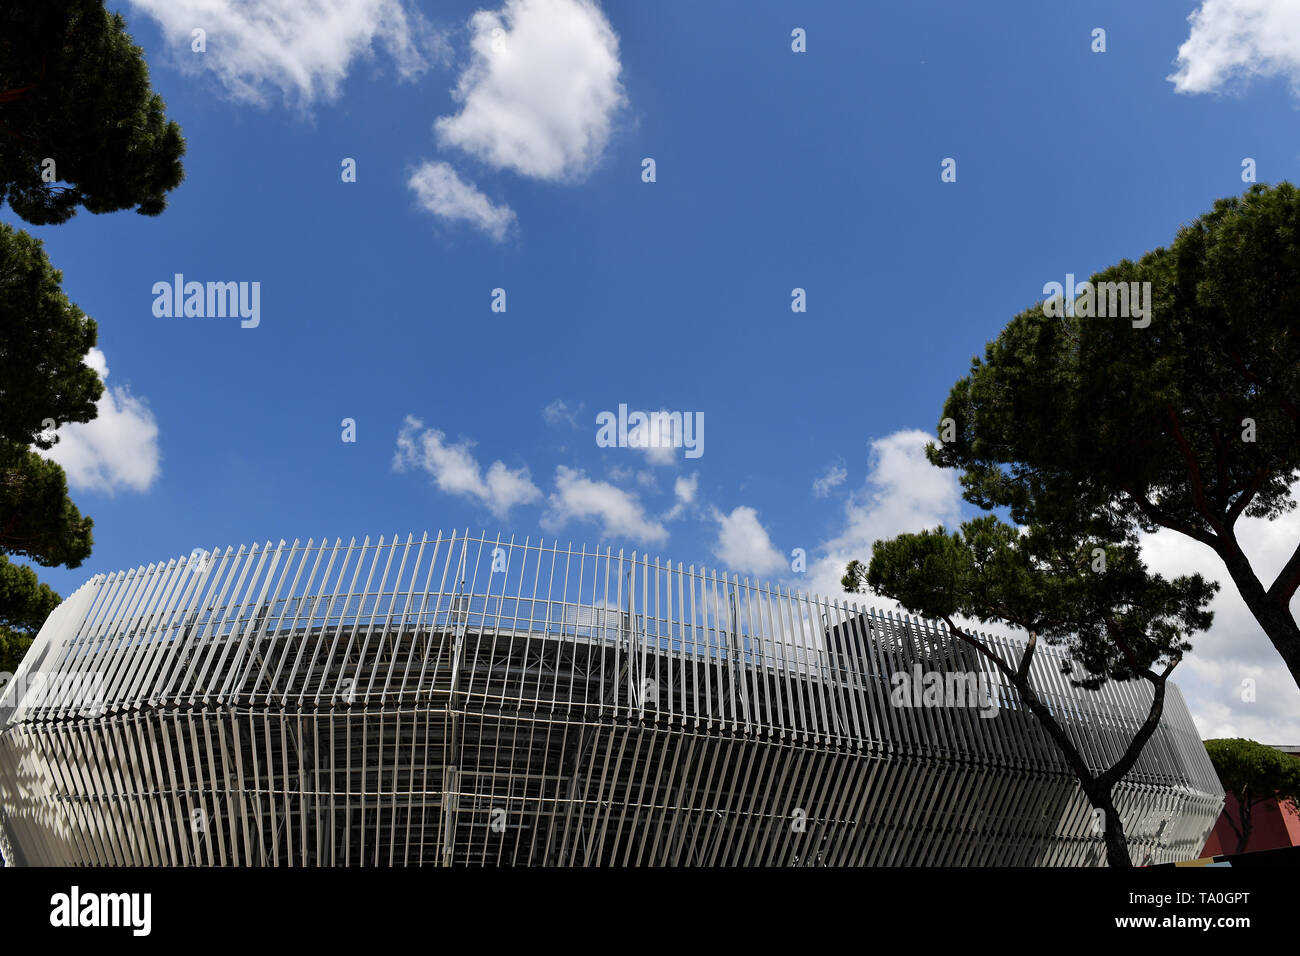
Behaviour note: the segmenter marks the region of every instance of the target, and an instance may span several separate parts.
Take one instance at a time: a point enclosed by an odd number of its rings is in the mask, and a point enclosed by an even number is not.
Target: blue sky
[[[1011,317],[1042,297],[1042,287],[1163,245],[1218,197],[1242,192],[1242,159],[1254,158],[1260,182],[1295,179],[1300,161],[1300,20],[1294,0],[1047,4],[690,2],[591,4],[574,0],[409,3],[405,0],[340,0],[338,19],[304,15],[301,0],[269,0],[254,14],[232,0],[127,0],[119,5],[187,142],[186,178],[159,219],[121,213],[29,230],[42,238],[71,298],[96,319],[109,392],[96,424],[64,430],[60,449],[78,505],[95,519],[95,553],[81,568],[40,571],[65,595],[90,576],[216,545],[461,528],[643,551],[825,592],[874,539],[969,515],[951,474],[930,469],[919,452],[950,386]],[[1300,695],[1233,593],[1222,596],[1217,627],[1176,675],[1205,734],[1243,734],[1274,743],[1300,740]],[[702,456],[597,446],[596,415],[620,406],[704,416]],[[153,286],[179,272],[188,280],[260,283],[260,320],[155,316]],[[1159,570],[1222,572],[1186,539],[1157,536],[1149,556]],[[1300,532],[1297,522],[1256,531],[1254,543],[1266,568]],[[807,573],[790,571],[792,549],[808,552]],[[1240,701],[1242,679],[1258,680],[1257,701]],[[956,182],[941,182],[941,161],[956,159]],[[792,312],[792,289],[806,290],[807,312]],[[791,50],[793,29],[806,30],[806,53]],[[192,51],[192,29],[206,29],[206,51]],[[1096,27],[1106,30],[1106,52],[1091,51]],[[343,159],[356,160],[356,182],[343,182]],[[493,289],[505,289],[506,312],[492,311]],[[656,182],[642,182],[644,158],[654,158]],[[342,441],[344,418],[356,421],[356,442]]]

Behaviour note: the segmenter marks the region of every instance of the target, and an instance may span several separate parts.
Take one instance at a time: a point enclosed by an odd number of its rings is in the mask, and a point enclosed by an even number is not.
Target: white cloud
[[[832,489],[844,483],[848,476],[847,469],[839,465],[831,465],[825,474],[813,481],[813,490],[815,497],[822,498],[828,496]]]
[[[551,425],[557,425],[565,422],[575,429],[580,429],[576,416],[581,413],[584,406],[582,402],[575,408],[570,407],[565,401],[557,398],[546,406],[542,412],[544,420]]]
[[[793,581],[800,588],[829,598],[883,606],[887,603],[870,594],[852,598],[844,594],[840,581],[849,559],[869,560],[873,541],[944,524],[953,527],[960,521],[962,502],[957,472],[936,467],[925,458],[924,447],[933,437],[917,429],[893,433],[870,443],[869,473],[863,486],[851,495],[845,505],[843,531],[814,550],[821,554],[810,562],[807,572]]]
[[[755,509],[747,506],[737,506],[728,516],[715,509],[712,516],[719,526],[718,536],[713,551],[727,568],[736,572],[763,575],[773,574],[786,567],[784,557],[774,546],[768,533],[759,520]]]
[[[460,77],[455,94],[462,107],[458,113],[437,119],[436,128],[441,144],[457,147],[494,167],[508,169],[530,178],[573,181],[583,178],[598,161],[610,135],[613,116],[624,100],[617,37],[598,5],[588,0],[508,0],[499,11],[479,11],[470,19],[472,60]]]
[[[1168,77],[1178,92],[1191,93],[1214,92],[1233,80],[1245,82],[1254,77],[1282,76],[1289,80],[1294,91],[1300,93],[1300,0],[1206,0],[1188,18],[1191,26],[1188,38],[1178,49],[1176,72]]]
[[[84,364],[91,368],[95,371],[101,382],[105,381],[109,373],[105,354],[99,348],[91,348],[87,354],[83,359]]]
[[[681,425],[669,415],[651,414],[627,430],[627,446],[643,451],[651,465],[662,466],[672,465],[678,457],[678,448],[684,441]],[[659,411],[667,413],[667,408]]]
[[[663,520],[668,521],[678,518],[696,501],[698,490],[699,476],[697,472],[688,477],[682,476],[677,477],[674,484],[674,494],[675,502],[671,509],[663,515]]]
[[[126,387],[110,388],[106,386],[97,404],[97,417],[90,422],[67,424],[57,430],[58,442],[50,449],[41,453],[64,468],[71,488],[109,492],[125,489],[141,492],[148,490],[160,472],[159,430],[152,413],[143,400],[131,395]],[[106,382],[109,372],[104,352],[92,347],[84,361]]]
[[[541,523],[550,530],[557,530],[572,519],[599,523],[603,537],[624,537],[647,543],[659,543],[668,539],[668,533],[662,524],[648,516],[638,497],[607,482],[590,480],[582,471],[561,465],[556,468],[554,493],[549,497],[549,508]]]
[[[533,502],[541,497],[541,491],[532,483],[528,468],[510,469],[499,460],[492,463],[485,476],[471,451],[472,443],[448,444],[442,432],[425,428],[421,420],[408,415],[399,433],[393,465],[396,470],[404,471],[413,466],[421,468],[432,477],[436,486],[444,492],[477,500],[498,517],[504,516],[512,507]]]
[[[414,6],[402,0],[146,0],[128,0],[133,7],[156,20],[182,68],[192,70],[211,69],[234,99],[264,104],[271,90],[302,104],[335,99],[354,59],[369,56],[378,44],[394,62],[401,79],[412,79],[427,69],[430,60],[446,58],[445,40],[431,29]],[[194,53],[192,30],[206,30],[206,51]]]
[[[1174,671],[1173,680],[1181,689],[1203,737],[1245,736],[1266,743],[1290,743],[1300,740],[1300,692],[1281,659],[1245,605],[1219,559],[1209,548],[1173,531],[1164,530],[1142,537],[1143,555],[1151,569],[1167,576],[1198,572],[1222,585],[1212,605],[1216,618],[1209,632],[1192,637],[1193,651]],[[1300,510],[1271,521],[1243,517],[1237,524],[1237,535],[1259,578],[1267,586],[1300,540]],[[1253,680],[1255,701],[1243,701],[1243,680]],[[1300,482],[1292,487],[1292,497],[1300,496]],[[1300,599],[1292,603],[1293,615],[1300,606]]]
[[[698,490],[699,475],[695,473],[688,477],[678,477],[675,482],[674,491],[677,500],[684,504],[694,503]]]
[[[425,162],[409,177],[408,186],[415,192],[422,207],[427,211],[447,220],[467,222],[486,233],[498,242],[503,241],[516,221],[516,215],[509,205],[496,205],[473,184],[465,182],[447,162]]]

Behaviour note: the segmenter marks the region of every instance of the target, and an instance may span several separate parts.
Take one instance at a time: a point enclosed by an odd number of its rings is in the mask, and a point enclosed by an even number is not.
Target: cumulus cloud
[[[233,98],[263,104],[272,90],[303,105],[336,98],[354,60],[371,55],[378,46],[389,56],[402,79],[412,79],[426,70],[431,61],[447,57],[446,40],[430,28],[413,4],[401,0],[142,0],[128,0],[133,8],[155,19],[183,69],[213,71]],[[206,48],[201,54],[192,51],[194,29],[204,29]]]
[[[635,448],[643,452],[652,465],[661,466],[673,465],[678,456],[678,450],[685,442],[684,421],[688,412],[679,416],[683,421],[673,419],[667,409],[660,409],[661,414],[652,413],[628,429],[627,438],[628,447]],[[697,442],[702,441],[702,434],[693,434],[692,439]],[[702,431],[702,426],[695,426],[692,419],[692,426]]]
[[[673,520],[681,516],[696,500],[698,492],[699,474],[695,473],[688,477],[684,476],[677,477],[674,484],[674,496],[675,502],[671,509],[663,515],[664,521]]]
[[[1300,739],[1300,692],[1275,649],[1245,605],[1219,559],[1209,548],[1173,531],[1161,530],[1142,539],[1143,555],[1151,569],[1168,576],[1198,572],[1222,585],[1212,605],[1216,618],[1209,632],[1193,637],[1194,650],[1176,669],[1172,679],[1180,686],[1203,737],[1244,736],[1267,743],[1292,743]],[[1267,585],[1281,568],[1300,539],[1300,510],[1271,521],[1243,517],[1237,523],[1237,535],[1260,579]],[[1292,497],[1300,495],[1300,482],[1292,487]],[[1299,599],[1292,603],[1293,615],[1300,606]]]
[[[589,479],[582,471],[561,465],[556,468],[554,493],[549,498],[549,507],[541,523],[553,532],[574,519],[598,524],[604,537],[622,537],[645,543],[660,543],[668,539],[668,532],[661,523],[649,517],[637,496],[610,483]]]
[[[422,421],[412,416],[407,416],[399,433],[393,464],[394,470],[403,471],[416,467],[427,472],[441,491],[475,500],[485,506],[497,517],[504,516],[512,507],[533,502],[541,497],[541,491],[532,483],[528,468],[510,469],[500,460],[492,462],[485,475],[471,451],[472,443],[449,444],[443,432],[425,427]]]
[[[1232,81],[1246,82],[1255,77],[1281,76],[1289,81],[1294,92],[1300,94],[1300,0],[1206,0],[1188,18],[1191,25],[1189,35],[1178,51],[1176,72],[1168,77],[1178,92],[1201,93],[1217,91]]]
[[[97,417],[88,423],[70,423],[57,430],[58,441],[50,450],[40,452],[65,470],[71,489],[112,492],[122,489],[146,492],[160,472],[159,430],[152,413],[143,400],[131,395],[127,387],[106,387],[97,404]],[[84,360],[105,383],[109,372],[104,352],[93,347]]]
[[[509,205],[496,205],[473,184],[464,181],[447,162],[424,162],[410,177],[407,184],[415,193],[422,208],[438,217],[451,221],[466,222],[486,233],[498,242],[503,241],[516,221],[516,215]]]
[[[460,77],[454,94],[461,106],[459,113],[437,119],[435,127],[441,143],[460,149],[493,167],[544,180],[571,181],[583,179],[599,159],[610,135],[614,114],[626,99],[620,80],[618,38],[599,7],[589,0],[508,0],[499,11],[478,11],[470,20],[472,60]]]
[[[774,547],[768,532],[759,520],[755,508],[739,505],[726,515],[715,509],[712,516],[718,527],[718,536],[713,548],[714,553],[728,569],[744,574],[768,575],[776,573],[786,567],[784,556]]]
[[[870,442],[869,471],[864,485],[849,496],[845,504],[842,532],[814,550],[820,554],[811,560],[806,575],[800,575],[796,583],[801,588],[832,599],[845,600],[840,580],[850,559],[868,560],[873,541],[944,524],[954,526],[960,522],[962,503],[957,472],[935,467],[925,458],[924,447],[933,437],[917,429],[896,432]],[[863,596],[854,600],[883,605],[879,598]]]
[[[813,490],[815,497],[822,498],[828,496],[832,490],[845,482],[848,476],[847,469],[839,465],[831,465],[825,474],[813,481]]]
[[[577,430],[581,427],[578,423],[577,416],[585,406],[580,402],[576,408],[569,406],[565,401],[557,398],[542,409],[542,415],[547,424],[554,425],[565,423]]]
[[[678,501],[684,504],[694,503],[698,490],[698,472],[688,477],[683,476],[676,479],[674,487],[674,492]]]

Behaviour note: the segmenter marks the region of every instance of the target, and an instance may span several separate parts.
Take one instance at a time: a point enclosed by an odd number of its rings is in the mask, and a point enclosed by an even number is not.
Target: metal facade
[[[0,849],[11,863],[152,865],[711,864],[736,865],[1102,865],[1106,856],[1091,811],[1058,751],[1002,678],[966,646],[931,624],[635,555],[440,532],[435,538],[239,547],[91,579],[52,614],[0,701]],[[1222,805],[1223,793],[1177,688],[1170,684],[1163,722],[1116,796],[1137,863],[1197,857]],[[1095,767],[1113,762],[1144,717],[1151,690],[1141,681],[1088,693],[1067,684],[1053,648],[1036,653],[1035,685]],[[983,716],[971,706],[897,706],[895,674],[980,674],[992,696]],[[1018,660],[1019,642],[988,636],[1004,656]]]

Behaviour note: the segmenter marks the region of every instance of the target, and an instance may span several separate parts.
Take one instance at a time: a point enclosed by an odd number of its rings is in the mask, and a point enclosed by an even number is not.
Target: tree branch
[[[990,660],[1010,679],[1021,699],[1034,715],[1060,750],[1091,800],[1097,789],[1098,778],[1094,775],[1078,750],[1050,711],[1040,700],[1027,679],[1012,671],[1008,665],[977,641],[955,626],[949,617],[945,615],[944,619],[953,634],[965,641]],[[1029,648],[1022,660],[1029,660]]]
[[[26,93],[35,88],[40,84],[33,82],[21,87],[0,91],[0,103],[14,102],[23,97]]]
[[[1033,655],[1036,649],[1037,635],[1036,631],[1029,631],[1029,641],[1028,641],[1017,672],[1017,677],[1021,680],[1025,680],[1028,674]]]
[[[1217,537],[1194,526],[1173,518],[1153,504],[1143,495],[1130,486],[1125,486],[1123,490],[1144,514],[1156,524],[1169,528],[1201,542],[1218,552],[1219,546]]]
[[[1153,697],[1146,720],[1131,740],[1122,757],[1098,777],[1098,784],[1109,789],[1119,782],[1133,767],[1145,746],[1159,725],[1165,699],[1166,679],[1175,664],[1171,663],[1165,670],[1164,675],[1157,675],[1148,670],[1142,676],[1153,685]]]
[[[1193,498],[1197,510],[1217,533],[1222,533],[1222,522],[1212,514],[1205,496],[1205,488],[1199,464],[1191,447],[1183,434],[1175,411],[1172,406],[1165,406],[1172,428],[1172,435],[1178,445],[1192,481]]]
[[[1267,591],[1267,596],[1285,610],[1289,610],[1290,602],[1300,584],[1300,544],[1296,548]]]
[[[1233,524],[1249,505],[1265,482],[1273,474],[1272,470],[1261,466],[1256,472],[1250,484],[1227,510],[1226,519],[1229,525]]]

